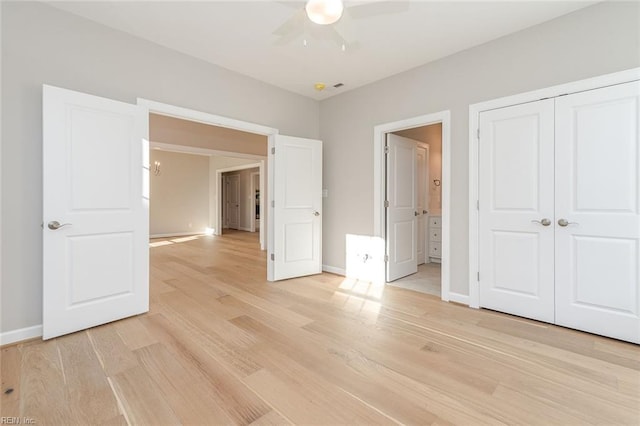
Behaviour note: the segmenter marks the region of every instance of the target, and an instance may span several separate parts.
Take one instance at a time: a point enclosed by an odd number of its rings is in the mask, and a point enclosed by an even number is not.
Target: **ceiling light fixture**
[[[305,7],[308,18],[314,23],[322,25],[329,25],[335,23],[341,18],[344,10],[344,6],[342,0],[308,0]]]

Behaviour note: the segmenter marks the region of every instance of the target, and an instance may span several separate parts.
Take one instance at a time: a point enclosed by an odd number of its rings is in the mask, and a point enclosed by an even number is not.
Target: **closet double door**
[[[480,306],[500,311],[629,341],[640,343],[640,155],[638,130],[640,123],[640,82],[632,82],[484,112],[480,113],[479,164],[479,264]]]

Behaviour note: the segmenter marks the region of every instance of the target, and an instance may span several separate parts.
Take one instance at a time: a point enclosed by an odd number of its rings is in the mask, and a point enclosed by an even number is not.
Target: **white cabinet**
[[[430,215],[428,221],[428,228],[429,258],[430,261],[439,263],[441,262],[442,240],[442,234],[441,215]]]

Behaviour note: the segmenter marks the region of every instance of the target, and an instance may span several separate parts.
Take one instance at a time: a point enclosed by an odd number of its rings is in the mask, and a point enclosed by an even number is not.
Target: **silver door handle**
[[[313,215],[315,216],[319,216],[321,214],[317,211],[314,211]]]
[[[52,230],[56,230],[61,228],[65,226],[71,225],[71,223],[67,223],[61,224],[57,221],[50,221],[47,226],[48,226],[48,228]]]
[[[418,216],[420,214],[416,211],[414,211],[414,216]]]
[[[558,220],[558,225],[562,227],[565,227],[569,225],[578,225],[578,223],[576,222],[568,222],[566,219],[562,218]]]
[[[423,210],[422,212],[423,214],[427,214],[429,212],[427,210]]]
[[[551,224],[551,220],[547,218],[544,218],[540,220],[533,220],[530,222],[534,223],[538,223],[544,226],[548,226]]]

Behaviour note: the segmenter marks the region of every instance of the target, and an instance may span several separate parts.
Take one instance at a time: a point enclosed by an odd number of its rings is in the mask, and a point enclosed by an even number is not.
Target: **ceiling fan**
[[[364,1],[346,2],[339,0],[307,0],[301,8],[302,2],[279,2],[286,5],[297,9],[292,16],[272,33],[278,38],[275,44],[280,45],[286,45],[302,37],[305,47],[310,39],[329,39],[341,47],[343,51],[357,47],[357,41],[354,28],[354,20],[381,15],[404,12],[409,8],[409,0],[383,1]]]

